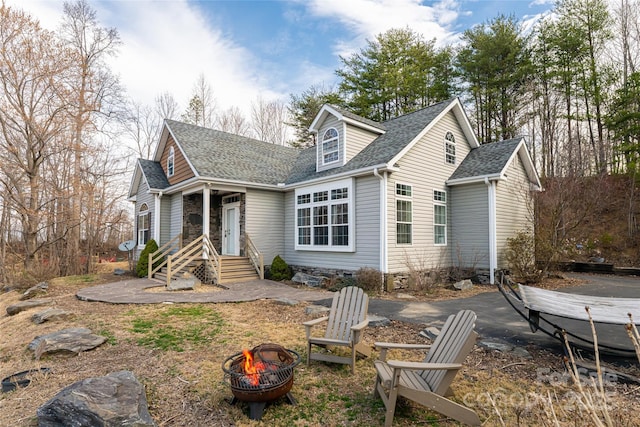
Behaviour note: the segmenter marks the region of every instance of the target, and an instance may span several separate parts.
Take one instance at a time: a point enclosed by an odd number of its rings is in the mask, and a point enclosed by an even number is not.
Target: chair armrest
[[[351,327],[351,330],[354,331],[360,331],[366,327],[367,326],[368,326],[369,321],[370,320],[366,319],[365,320]]]
[[[379,342],[375,342],[374,344],[376,348],[396,349],[419,350],[429,349],[431,346],[431,344],[417,344],[397,343]]]
[[[417,350],[425,350],[429,349],[432,345],[424,344],[414,344],[396,343],[378,342],[373,343],[377,349],[380,349],[380,353],[378,359],[382,361],[386,361],[386,357],[388,349],[394,349]]]
[[[354,343],[359,343],[360,341],[362,330],[368,325],[369,321],[370,320],[366,319],[365,320],[351,327],[352,341]]]
[[[319,318],[307,321],[302,323],[305,327],[312,327],[318,324],[328,320],[328,316],[324,316]]]
[[[388,366],[394,369],[421,370],[451,370],[460,369],[463,365],[459,363],[437,363],[417,362],[413,362],[393,360],[390,360],[386,362]]]
[[[315,326],[328,320],[328,316],[324,316],[319,318],[303,322],[303,326],[305,327],[306,340],[307,339],[308,341],[311,336],[311,328]]]

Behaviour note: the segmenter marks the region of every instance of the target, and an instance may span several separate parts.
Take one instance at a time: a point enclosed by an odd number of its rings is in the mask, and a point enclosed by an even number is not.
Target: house
[[[367,267],[389,274],[399,274],[415,268],[470,267],[490,270],[492,283],[496,269],[506,267],[504,253],[507,239],[519,231],[533,227],[531,192],[540,189],[540,182],[523,137],[480,146],[459,100],[454,98],[379,124],[330,105],[323,105],[309,129],[317,135],[317,146],[299,150],[166,119],[153,160],[137,160],[128,197],[135,203],[137,251],[152,237],[162,246],[160,254],[170,266],[169,280],[178,268],[201,263],[200,274],[209,271],[218,282],[237,279],[231,272],[234,259],[251,259],[253,274],[262,274],[261,263],[269,265],[277,254],[296,270],[341,274]]]

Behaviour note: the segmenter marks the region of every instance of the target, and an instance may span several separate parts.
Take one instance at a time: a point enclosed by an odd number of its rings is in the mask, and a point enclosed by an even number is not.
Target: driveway
[[[496,291],[479,294],[471,297],[435,302],[416,302],[377,300],[370,300],[369,313],[386,317],[390,319],[423,324],[442,324],[448,315],[462,309],[471,309],[479,316],[475,327],[482,339],[493,338],[507,341],[513,344],[523,346],[530,343],[560,349],[559,341],[540,332],[532,333],[528,323],[510,306],[501,293]],[[563,288],[561,292],[590,295],[630,298],[640,298],[640,278],[635,276],[598,275],[571,273],[569,277],[586,281],[582,286]],[[601,340],[605,338],[628,347],[630,343],[623,326],[615,325],[615,330],[605,329],[597,326],[598,335]],[[577,322],[548,315],[550,321],[559,323],[568,330],[586,337],[591,337],[589,325],[584,322]]]

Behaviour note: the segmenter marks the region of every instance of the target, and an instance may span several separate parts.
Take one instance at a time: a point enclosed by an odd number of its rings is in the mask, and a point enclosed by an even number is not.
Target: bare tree
[[[287,130],[288,114],[287,106],[284,102],[275,100],[268,102],[264,100],[260,95],[252,104],[252,127],[258,139],[278,145],[283,145],[287,144],[287,138],[288,134]]]
[[[176,119],[179,117],[178,112],[178,104],[172,94],[168,92],[164,92],[155,98],[155,111],[158,116],[162,119]]]
[[[95,12],[86,0],[77,0],[73,3],[65,2],[63,6],[64,15],[60,34],[69,48],[73,50],[75,62],[70,81],[73,92],[71,96],[73,107],[70,112],[73,128],[74,172],[72,186],[73,195],[70,219],[72,228],[68,256],[73,259],[80,255],[80,243],[82,236],[81,223],[82,187],[81,177],[84,152],[90,140],[90,133],[98,128],[98,120],[107,118],[115,111],[111,108],[120,100],[121,90],[117,77],[112,74],[105,62],[108,57],[115,55],[121,42],[116,28],[101,28]],[[80,268],[74,268],[73,266],[81,267],[79,262],[70,262],[71,274],[89,270],[89,260]],[[91,258],[86,256],[87,261]]]
[[[153,153],[152,150],[159,137],[161,121],[161,117],[157,111],[148,106],[144,106],[134,101],[131,101],[124,124],[126,134],[135,142],[136,155],[141,158],[150,159]]]
[[[0,10],[0,82],[3,92],[0,102],[0,184],[3,188],[3,227],[10,226],[8,209],[15,211],[20,219],[24,257],[24,268],[28,271],[35,270],[37,257],[42,245],[37,239],[42,225],[41,212],[55,200],[46,196],[44,190],[46,175],[43,164],[66,148],[59,144],[61,135],[65,132],[68,106],[68,88],[65,81],[57,77],[68,75],[72,69],[73,57],[63,45],[57,41],[53,33],[43,30],[33,18],[21,11],[15,11],[2,4]]]
[[[220,130],[238,135],[249,137],[253,137],[253,136],[250,124],[246,119],[238,107],[233,106],[218,115],[216,128]]]
[[[186,122],[196,125],[206,127],[212,127],[215,122],[215,115],[217,103],[213,93],[213,90],[206,80],[204,74],[200,74],[196,81],[189,104],[182,118]]]

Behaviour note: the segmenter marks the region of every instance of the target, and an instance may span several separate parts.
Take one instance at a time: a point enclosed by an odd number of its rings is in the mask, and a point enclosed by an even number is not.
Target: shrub
[[[290,280],[292,277],[292,273],[290,268],[286,262],[278,255],[273,259],[270,270],[270,278],[275,281]]]
[[[360,268],[355,274],[357,285],[367,292],[371,292],[378,293],[382,290],[383,286],[383,277],[382,272],[378,270],[373,268]]]
[[[136,274],[140,277],[146,277],[148,274],[148,262],[149,254],[154,252],[158,250],[158,246],[154,239],[150,239],[146,244],[144,248],[140,254],[138,262],[136,266]]]
[[[530,230],[518,231],[515,236],[507,239],[507,247],[505,252],[505,256],[512,274],[517,278],[528,283],[535,283],[540,281],[543,276],[543,272],[537,268],[536,262],[535,245],[535,239]]]

